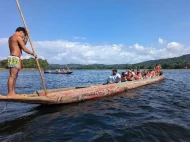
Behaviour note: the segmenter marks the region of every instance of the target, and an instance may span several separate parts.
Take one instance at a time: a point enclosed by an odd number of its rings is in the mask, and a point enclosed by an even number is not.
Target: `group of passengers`
[[[158,64],[156,64],[156,66],[154,70],[153,69],[141,71],[142,70],[138,69],[136,71],[133,69],[129,69],[125,72],[122,72],[121,76],[117,71],[117,69],[112,70],[113,73],[112,74],[107,80],[107,84],[116,83],[128,81],[141,80],[141,79],[152,78],[157,76],[161,76],[163,72],[162,73],[162,69],[160,65]]]
[[[61,69],[56,69],[56,73],[66,73],[70,71],[69,69],[65,69],[59,70]]]

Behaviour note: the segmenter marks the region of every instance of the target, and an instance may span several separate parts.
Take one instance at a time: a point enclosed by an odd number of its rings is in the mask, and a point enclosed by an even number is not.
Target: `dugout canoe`
[[[43,91],[36,91],[39,93],[34,92],[34,94],[23,94],[12,97],[9,97],[0,95],[0,101],[13,102],[18,102],[34,104],[42,104],[46,105],[55,104],[65,104],[69,103],[78,102],[91,99],[109,96],[135,88],[146,85],[154,83],[160,81],[164,79],[164,76],[160,76],[152,78],[135,81],[130,81],[119,83],[114,84],[100,85],[102,84],[86,87],[80,87],[64,88],[49,90],[47,90],[48,94],[49,95],[45,96]]]
[[[72,74],[71,70],[70,72],[52,72],[44,71],[45,74]]]

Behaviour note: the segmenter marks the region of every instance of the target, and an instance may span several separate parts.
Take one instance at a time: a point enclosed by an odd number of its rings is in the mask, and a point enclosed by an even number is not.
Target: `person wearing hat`
[[[123,82],[127,81],[127,74],[124,72],[122,72],[121,78],[121,82]]]
[[[113,69],[112,71],[112,75],[108,77],[110,78],[107,79],[107,84],[117,83],[121,82],[121,76],[118,72],[117,74],[117,69]]]
[[[134,79],[134,75],[131,69],[129,69],[127,75],[127,80],[129,81],[133,81]]]

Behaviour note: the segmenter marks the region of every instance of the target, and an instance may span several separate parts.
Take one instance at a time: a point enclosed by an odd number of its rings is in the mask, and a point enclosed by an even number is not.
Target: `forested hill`
[[[162,68],[167,69],[179,69],[190,68],[190,54],[186,54],[188,55],[184,55],[179,57],[170,58],[166,59],[153,60],[147,61],[141,63],[130,65],[133,67],[138,66],[140,68],[148,68],[146,69],[154,67],[157,64],[161,64]]]
[[[163,69],[179,69],[190,68],[190,54],[186,55],[185,55],[178,57],[165,59],[153,60],[148,61],[136,64],[115,64],[111,65],[97,64],[84,65],[78,64],[66,64],[72,69],[111,69],[115,68],[120,69],[132,68],[149,69],[153,69],[157,63],[161,65]],[[52,64],[50,64],[50,68],[54,69],[65,68],[66,68],[66,65]]]
[[[22,67],[27,69],[28,67],[28,69],[31,68],[37,68],[37,66],[36,62],[34,58],[31,58],[27,59],[23,59],[23,66]],[[40,65],[42,69],[44,69],[49,68],[49,65],[47,61],[48,60],[38,59]],[[1,60],[0,63],[0,68],[7,68],[7,60]]]
[[[111,65],[99,64],[91,64],[87,65],[77,64],[67,64],[67,66],[71,69],[111,69],[115,68],[120,69],[126,69],[126,66],[128,65],[124,64],[115,64]],[[59,69],[66,68],[66,65],[52,64],[50,64],[50,68],[53,69]]]

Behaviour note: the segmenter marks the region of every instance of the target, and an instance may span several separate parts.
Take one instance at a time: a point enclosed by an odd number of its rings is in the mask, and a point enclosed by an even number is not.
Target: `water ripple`
[[[188,81],[190,77],[190,70],[166,70],[164,72],[166,79],[160,82],[147,86],[145,86],[112,96],[104,98],[96,99],[74,104],[53,106],[43,106],[18,103],[8,103],[7,112],[1,113],[0,126],[0,141],[16,141],[29,142],[38,141],[42,142],[63,141],[83,141],[110,141],[108,142],[117,141],[144,142],[172,142],[176,141],[183,142],[190,142],[190,82]],[[104,70],[100,71],[96,70],[76,70],[73,75],[44,75],[47,86],[48,89],[88,85],[104,83],[110,72],[109,70]],[[17,93],[30,93],[42,89],[41,82],[38,71],[21,71],[17,83],[16,89]],[[0,86],[0,94],[7,94],[6,84],[8,75],[8,71],[0,71],[0,75],[1,81]],[[0,112],[5,107],[6,103],[0,103]]]

